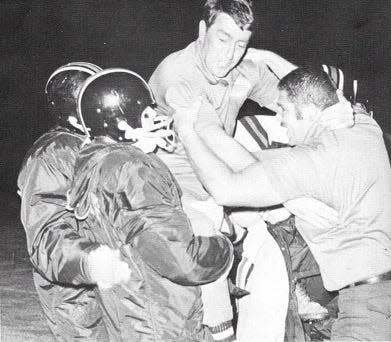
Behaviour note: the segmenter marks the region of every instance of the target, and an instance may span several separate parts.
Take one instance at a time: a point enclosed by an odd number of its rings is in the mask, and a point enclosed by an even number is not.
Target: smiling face
[[[200,21],[199,36],[201,43],[202,57],[208,69],[215,77],[220,78],[224,77],[236,66],[246,50],[249,40],[251,36],[251,32],[245,29],[242,30],[228,14],[224,13],[219,13],[214,22],[208,29],[204,21]]]
[[[293,102],[289,97],[288,92],[284,90],[279,90],[279,97],[277,102],[279,109],[278,115],[280,116],[281,121],[281,125],[287,129],[288,144],[292,146],[303,143],[310,127],[313,125],[313,121],[316,116],[319,112],[318,108],[312,104],[298,104]]]

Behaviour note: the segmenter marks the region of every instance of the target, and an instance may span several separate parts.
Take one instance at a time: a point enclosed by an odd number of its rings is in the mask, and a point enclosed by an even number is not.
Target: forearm
[[[29,248],[31,261],[37,271],[50,281],[75,285],[86,284],[91,283],[87,271],[87,259],[88,253],[97,248],[100,245],[85,238],[81,237],[73,227],[65,222],[57,222],[48,224],[40,229],[37,233]]]
[[[287,149],[289,149],[292,147],[283,147],[279,148],[275,148],[264,150],[260,150],[256,152],[253,153],[253,157],[257,159],[255,160],[261,161],[265,161],[278,157],[278,156],[283,154],[286,153]]]
[[[193,128],[188,126],[179,127],[178,133],[179,137],[183,143],[194,170],[200,179],[201,182],[219,205],[226,205],[220,201],[221,199],[226,196],[229,191],[229,185],[233,184],[234,173],[232,169],[209,148],[203,141]]]
[[[216,236],[208,237],[194,236],[187,218],[181,209],[164,208],[152,208],[143,214],[143,230],[129,241],[133,250],[137,250],[144,262],[162,276],[182,285],[198,285],[211,282],[219,278],[227,269],[231,264],[233,253],[233,248],[229,240],[223,236]]]
[[[297,66],[275,53],[271,51],[251,48],[247,51],[247,56],[251,58],[254,61],[262,62],[268,65],[275,75],[280,79],[292,71],[297,68]]]
[[[198,128],[196,125],[196,132],[205,144],[213,151],[216,156],[222,160],[234,171],[238,171],[243,169],[255,162],[257,159],[246,149],[238,142],[228,135],[222,128],[217,125],[210,125]]]

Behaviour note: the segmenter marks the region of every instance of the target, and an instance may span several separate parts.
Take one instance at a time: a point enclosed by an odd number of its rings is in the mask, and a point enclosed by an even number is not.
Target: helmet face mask
[[[172,118],[162,115],[158,115],[154,109],[149,106],[143,111],[141,118],[141,127],[137,128],[130,127],[125,121],[120,121],[118,124],[118,128],[124,132],[124,140],[134,142],[134,145],[138,147],[147,153],[152,152],[158,147],[172,153],[175,149],[177,141],[175,132],[171,128],[172,122]]]
[[[92,75],[103,69],[91,63],[81,62],[73,62],[60,67],[55,70],[49,78],[45,87],[45,92],[49,109],[56,124],[63,126],[77,129],[81,132],[83,132],[82,128],[77,119],[77,96],[85,80]]]
[[[159,116],[154,109],[155,100],[147,83],[138,74],[126,69],[115,68],[107,69],[92,76],[86,81],[80,92],[78,100],[78,115],[86,133],[91,136],[107,136],[116,141],[129,141],[147,153],[155,150],[157,146],[171,151],[175,148],[171,146],[175,142],[174,133],[170,128],[171,120],[164,116]]]

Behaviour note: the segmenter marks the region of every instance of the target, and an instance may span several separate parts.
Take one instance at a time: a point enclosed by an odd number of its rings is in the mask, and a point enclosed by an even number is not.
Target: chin
[[[231,69],[224,68],[226,69],[218,68],[219,69],[216,68],[213,73],[215,77],[219,78],[223,78],[227,76],[231,70]]]

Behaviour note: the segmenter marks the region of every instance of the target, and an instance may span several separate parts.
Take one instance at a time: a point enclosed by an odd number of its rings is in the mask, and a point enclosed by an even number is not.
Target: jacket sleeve
[[[122,205],[121,218],[125,241],[138,251],[144,262],[162,276],[182,285],[197,285],[211,282],[217,279],[231,266],[233,255],[233,248],[229,239],[222,235],[208,237],[194,236],[189,221],[180,204],[178,190],[174,179],[170,174],[166,177],[158,177],[157,171],[146,166],[138,167],[132,163],[119,173],[120,180],[117,184],[127,184],[125,189],[118,189],[120,193],[127,197],[127,211]],[[123,177],[128,178],[126,183]]]
[[[70,154],[70,150],[53,153],[29,158],[19,175],[18,184],[21,197],[21,219],[26,232],[28,253],[35,269],[49,281],[77,285],[91,283],[86,272],[86,258],[89,252],[99,246],[78,234],[77,225],[72,213],[66,211],[66,194],[70,184],[75,159]]]

